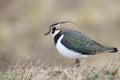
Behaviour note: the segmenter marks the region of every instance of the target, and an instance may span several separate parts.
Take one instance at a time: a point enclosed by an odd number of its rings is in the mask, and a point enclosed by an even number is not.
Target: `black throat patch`
[[[55,46],[58,40],[62,34],[61,35],[61,31],[56,35],[55,36],[54,38]]]

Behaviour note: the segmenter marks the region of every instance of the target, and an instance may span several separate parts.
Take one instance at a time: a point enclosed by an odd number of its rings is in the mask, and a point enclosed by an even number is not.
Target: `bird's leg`
[[[80,63],[79,59],[76,59],[76,64],[79,64]]]
[[[80,62],[79,59],[76,59],[76,66],[80,67],[78,66],[80,66]]]

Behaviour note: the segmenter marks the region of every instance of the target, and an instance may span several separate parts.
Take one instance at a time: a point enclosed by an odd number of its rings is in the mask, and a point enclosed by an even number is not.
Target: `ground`
[[[52,66],[52,67],[45,65],[45,63],[40,62],[34,63],[30,62],[32,63],[27,63],[20,65],[17,64],[13,66],[11,65],[10,65],[7,67],[2,67],[0,71],[0,80],[120,80],[120,64],[116,64],[112,65],[112,64],[108,66],[108,65],[101,67],[92,67],[84,65],[82,65],[79,67],[75,66],[71,67],[64,67],[61,65]],[[4,64],[3,62],[2,64]]]

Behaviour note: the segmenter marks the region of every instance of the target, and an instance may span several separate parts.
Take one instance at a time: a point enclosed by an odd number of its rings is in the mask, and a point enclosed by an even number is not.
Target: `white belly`
[[[70,58],[76,59],[83,58],[87,58],[89,56],[87,55],[81,55],[80,53],[72,51],[73,50],[70,50],[61,44],[61,41],[64,36],[63,34],[58,40],[57,45],[56,43],[56,47],[59,53],[64,56]]]

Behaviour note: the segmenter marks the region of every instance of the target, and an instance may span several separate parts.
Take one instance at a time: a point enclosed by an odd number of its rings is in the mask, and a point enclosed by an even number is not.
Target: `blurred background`
[[[44,36],[44,35],[48,30],[50,25],[56,22],[60,21],[64,21],[69,20],[81,26],[75,26],[71,28],[76,29],[90,37],[92,39],[105,45],[117,47],[119,50],[120,46],[120,0],[0,0],[0,61],[4,61],[5,63],[14,64],[19,60],[20,63],[22,63],[27,59],[34,61],[32,62],[39,60],[44,63],[50,65],[54,65],[61,64],[66,66],[70,66],[75,64],[75,60],[69,59],[60,55],[57,51],[54,44],[52,36],[48,35],[49,36]],[[119,52],[114,54],[102,54],[96,55],[87,59],[81,59],[81,61],[85,61],[85,64],[96,65],[100,65],[105,64],[111,61],[112,62],[114,63],[119,62],[120,58]]]

